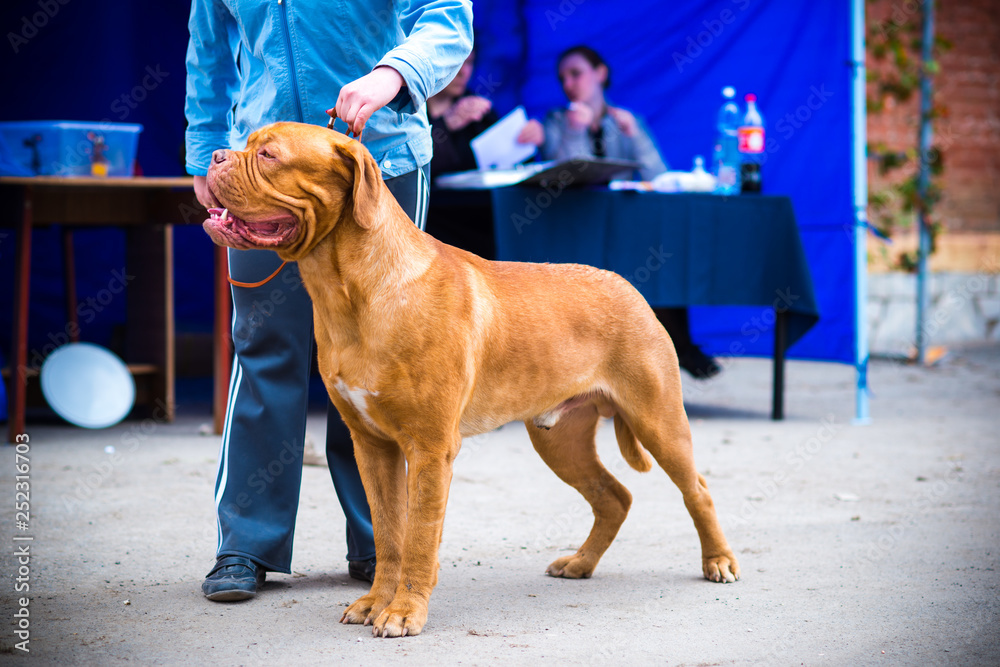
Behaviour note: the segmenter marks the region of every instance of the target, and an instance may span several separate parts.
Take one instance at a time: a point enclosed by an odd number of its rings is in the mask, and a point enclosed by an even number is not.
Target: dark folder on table
[[[527,164],[514,169],[496,170],[475,170],[439,176],[435,181],[437,187],[452,189],[489,189],[514,185],[534,185],[544,187],[558,186],[562,188],[576,186],[607,184],[616,177],[621,178],[624,172],[630,172],[641,167],[638,163],[628,160],[609,158],[575,158],[566,160]]]

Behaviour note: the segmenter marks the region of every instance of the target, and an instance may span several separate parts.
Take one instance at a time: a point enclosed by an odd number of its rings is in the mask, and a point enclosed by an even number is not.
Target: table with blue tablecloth
[[[819,320],[813,286],[790,199],[779,196],[747,195],[724,197],[708,194],[671,194],[593,189],[509,187],[492,191],[498,260],[587,264],[614,271],[629,280],[653,307],[701,306],[760,306],[773,312],[774,352],[773,419],[783,418],[784,352]],[[740,356],[739,341],[734,341],[731,354]]]

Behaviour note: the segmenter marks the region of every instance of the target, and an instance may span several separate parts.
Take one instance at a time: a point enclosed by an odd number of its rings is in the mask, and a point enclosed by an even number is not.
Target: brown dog
[[[670,339],[640,294],[619,275],[585,266],[492,262],[439,242],[414,227],[383,184],[376,162],[359,142],[321,127],[281,122],[254,133],[245,152],[217,151],[208,175],[208,185],[227,211],[214,210],[203,226],[216,243],[235,248],[272,248],[285,260],[296,260],[313,303],[319,367],[328,392],[350,429],[373,520],[378,565],[371,590],[347,608],[341,622],[373,624],[375,636],[418,635],[426,622],[428,601],[438,576],[438,551],[452,470],[463,437],[485,432],[514,420],[524,420],[536,451],[561,479],[578,490],[592,506],[595,518],[589,537],[575,554],[557,559],[547,569],[551,576],[589,577],[626,518],[632,496],[599,461],[594,441],[600,417],[612,417],[623,458],[635,469],[648,472],[654,458],[680,489],[701,541],[704,577],[721,583],[739,579],[739,565],[721,530],[706,484],[695,468],[690,431],[682,401],[678,362]]]

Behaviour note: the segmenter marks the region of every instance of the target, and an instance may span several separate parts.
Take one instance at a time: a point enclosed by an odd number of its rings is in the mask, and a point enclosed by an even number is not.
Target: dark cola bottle
[[[748,93],[745,97],[747,108],[742,123],[738,129],[738,143],[741,159],[741,192],[758,193],[762,190],[762,179],[761,168],[765,155],[765,139],[764,120],[756,105],[756,96]]]

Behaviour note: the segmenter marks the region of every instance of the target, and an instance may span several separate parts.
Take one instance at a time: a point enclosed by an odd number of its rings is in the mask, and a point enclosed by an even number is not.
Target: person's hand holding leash
[[[359,138],[366,123],[374,113],[394,99],[405,83],[403,78],[394,68],[383,66],[378,67],[368,74],[342,87],[334,108],[327,111],[332,117],[341,119],[348,125],[348,134],[352,133]]]

